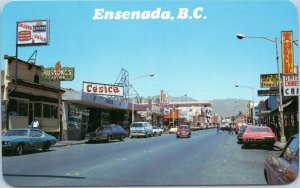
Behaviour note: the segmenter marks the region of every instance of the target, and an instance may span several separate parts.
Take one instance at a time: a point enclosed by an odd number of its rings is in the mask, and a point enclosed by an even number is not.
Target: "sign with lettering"
[[[258,96],[274,96],[279,95],[279,93],[278,89],[274,90],[258,90]]]
[[[58,61],[55,66],[56,67],[50,67],[42,69],[41,79],[43,80],[52,81],[72,81],[74,78],[75,68],[73,67],[61,67],[61,65],[59,61]]]
[[[278,87],[279,84],[277,83],[279,82],[278,78],[278,74],[261,74],[260,77],[260,87],[263,88]],[[281,79],[282,81],[282,78]]]
[[[44,45],[48,45],[50,36],[49,35],[50,25],[49,20],[35,20],[31,21],[21,21],[17,22],[17,45],[20,46],[25,46]]]
[[[283,31],[282,33],[281,31],[282,45],[282,73],[285,74],[293,74],[294,72],[294,67],[293,50],[293,35],[292,31]]]
[[[283,95],[286,96],[298,96],[299,92],[298,77],[298,75],[296,74],[287,74],[289,75],[284,75],[283,78]]]
[[[97,94],[102,95],[117,96],[121,96],[125,95],[123,93],[124,90],[122,86],[114,85],[104,84],[88,82],[83,82],[83,92]]]

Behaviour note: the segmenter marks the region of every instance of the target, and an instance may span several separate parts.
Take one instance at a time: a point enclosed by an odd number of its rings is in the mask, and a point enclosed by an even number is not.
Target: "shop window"
[[[28,116],[28,102],[27,100],[17,99],[10,99],[8,107],[8,115],[13,116]]]
[[[43,104],[43,117],[46,118],[57,118],[58,110],[57,106],[53,105]]]
[[[40,103],[35,103],[34,106],[34,116],[37,117],[41,117],[42,109],[42,104]]]
[[[50,105],[44,104],[43,105],[43,117],[46,118],[50,118]]]

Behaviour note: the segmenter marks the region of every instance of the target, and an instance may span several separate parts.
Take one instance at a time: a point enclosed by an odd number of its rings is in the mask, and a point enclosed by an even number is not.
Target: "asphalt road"
[[[175,135],[165,135],[149,138],[127,138],[122,142],[86,144],[62,147],[56,147],[47,152],[43,152],[39,151],[28,153],[22,156],[2,156],[3,178],[11,186],[114,186],[154,186],[158,185],[165,186],[218,185],[266,185],[263,173],[263,168],[265,159],[268,154],[277,154],[279,151],[271,150],[261,147],[254,147],[247,149],[243,149],[241,145],[236,143],[236,134],[230,135],[225,132],[217,135],[215,129],[194,131],[191,138],[185,138],[177,139]]]

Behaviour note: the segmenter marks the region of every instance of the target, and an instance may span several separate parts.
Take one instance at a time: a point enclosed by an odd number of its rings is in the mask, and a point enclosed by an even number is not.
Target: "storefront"
[[[63,140],[81,140],[85,138],[85,134],[93,131],[99,127],[108,124],[118,124],[122,126],[126,129],[130,129],[129,128],[131,121],[132,104],[127,102],[119,101],[95,94],[87,93],[80,91],[76,91],[69,89],[65,91],[62,97],[63,105],[62,114],[63,136]],[[142,111],[146,110],[146,106],[135,104],[134,111]]]
[[[2,71],[3,75],[3,79],[2,88],[3,92],[2,99],[2,113],[5,121],[2,122],[2,131],[13,128],[24,128],[28,126],[36,116],[39,122],[39,128],[59,138],[60,128],[60,100],[61,96],[64,91],[60,89],[60,81],[44,81],[39,78],[42,72],[42,66],[30,63],[20,60],[16,61],[15,57],[5,56],[5,63],[6,67],[5,71]]]

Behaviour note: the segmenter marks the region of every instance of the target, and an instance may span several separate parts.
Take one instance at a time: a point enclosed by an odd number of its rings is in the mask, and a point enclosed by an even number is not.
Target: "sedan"
[[[243,135],[245,131],[248,126],[246,125],[241,125],[239,128],[238,134],[237,137],[238,143],[242,143],[243,141]]]
[[[276,185],[280,185],[292,183],[297,177],[299,172],[299,136],[298,134],[291,137],[285,146],[283,150],[279,156],[275,156],[269,155],[266,159],[265,165],[264,168],[264,172],[265,178],[268,184]]]
[[[191,136],[191,131],[188,125],[183,125],[179,126],[179,127],[176,133],[177,138],[186,137],[190,138]]]
[[[243,139],[244,147],[247,147],[251,145],[252,144],[262,145],[266,145],[270,148],[273,148],[275,141],[275,135],[271,129],[272,128],[270,128],[266,126],[248,126],[245,131],[243,135]]]
[[[89,142],[104,140],[108,143],[112,142],[110,141],[116,139],[123,141],[127,136],[127,132],[119,125],[113,124],[109,124],[111,125],[105,125],[101,127],[100,127],[95,131],[86,135],[87,138]]]
[[[2,149],[5,153],[5,151],[12,152],[18,155],[22,155],[25,151],[32,150],[41,149],[44,151],[46,151],[57,142],[57,139],[41,130],[37,129],[21,128],[17,128],[15,129],[11,129],[6,132],[2,135]]]

